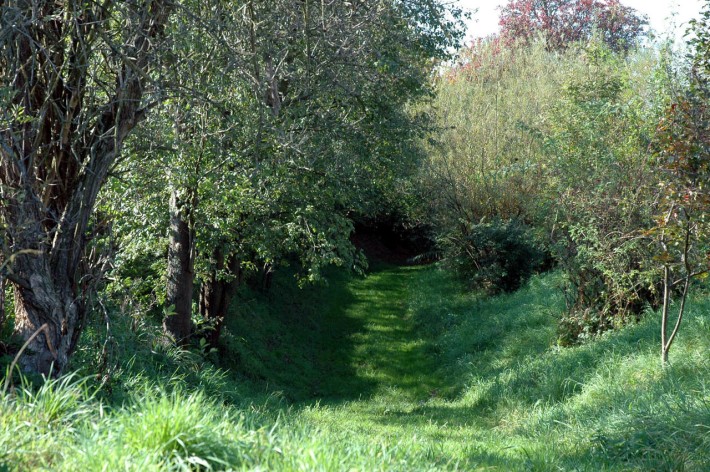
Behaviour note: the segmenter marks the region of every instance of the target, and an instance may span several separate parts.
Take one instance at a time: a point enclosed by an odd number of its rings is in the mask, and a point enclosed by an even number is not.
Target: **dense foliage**
[[[675,292],[684,301],[690,278],[706,273],[705,189],[707,145],[706,94],[701,72],[702,40],[694,40],[690,66],[668,45],[631,49],[642,23],[624,40],[606,34],[591,17],[572,10],[615,7],[588,2],[555,3],[516,2],[503,10],[502,21],[512,28],[525,12],[529,15],[523,42],[506,42],[507,27],[500,36],[479,40],[461,52],[455,65],[442,74],[435,106],[442,129],[441,139],[431,143],[428,161],[421,178],[430,220],[445,259],[466,279],[490,286],[487,274],[496,267],[518,266],[504,251],[480,253],[470,236],[480,221],[517,219],[530,227],[531,234],[524,239],[541,241],[545,252],[564,273],[567,313],[560,323],[559,342],[566,345],[637,320],[650,308],[666,305]],[[587,26],[573,34],[550,28],[565,24]],[[695,38],[703,38],[702,22],[695,22]],[[632,10],[625,10],[621,18],[638,18]],[[535,39],[534,30],[546,34]]]
[[[523,223],[516,219],[502,221],[498,217],[489,221],[483,220],[462,229],[461,239],[441,241],[442,250],[446,251],[454,269],[460,273],[468,275],[471,286],[493,294],[501,291],[510,292],[517,290],[542,266],[544,257],[543,251],[533,232]]]
[[[709,326],[706,280],[710,268],[710,6],[693,22],[684,49],[643,36],[647,19],[618,0],[510,0],[501,10],[501,33],[458,50],[462,34],[462,11],[443,0],[151,0],[78,2],[8,0],[0,3],[0,370],[0,470],[708,470],[710,465]]]
[[[616,52],[625,52],[634,47],[643,33],[644,27],[647,23],[647,18],[632,8],[625,6],[618,0],[511,0],[501,9],[500,25],[502,38],[510,44],[520,41],[529,44],[538,34],[543,36],[549,49],[558,50],[582,40],[589,40],[595,33],[600,35],[607,46]]]
[[[159,300],[165,289],[166,329],[177,341],[186,340],[194,330],[192,299],[179,296],[200,286],[199,320],[208,321],[211,343],[216,346],[233,291],[245,278],[258,277],[266,288],[275,269],[294,263],[301,282],[318,281],[322,268],[331,264],[358,269],[363,265],[349,240],[354,215],[387,211],[382,206],[416,165],[419,155],[415,138],[427,127],[425,118],[408,113],[407,105],[428,96],[430,61],[456,37],[453,23],[443,23],[443,6],[409,3],[404,10],[392,2],[370,2],[367,6],[332,3],[326,7],[286,2],[278,8],[254,1],[208,22],[209,33],[203,23],[176,24],[176,37],[213,36],[215,27],[220,31],[215,44],[204,49],[205,58],[187,42],[181,52],[187,59],[173,66],[174,82],[187,81],[186,88],[201,90],[202,96],[181,96],[164,105],[164,112],[135,137],[136,153],[123,163],[124,176],[133,183],[117,187],[123,198],[147,202],[145,218],[170,229],[166,287],[153,287]],[[155,233],[144,233],[144,225],[127,219],[122,237],[144,246],[126,254],[127,271],[156,240]],[[140,164],[145,153],[164,163],[169,186],[141,187],[146,168]],[[156,215],[155,200],[171,201]],[[224,38],[229,38],[229,50],[219,49]],[[216,51],[222,51],[224,61],[215,60]],[[199,64],[204,76],[191,73]],[[233,64],[226,70],[219,71],[222,62]]]
[[[188,2],[106,2],[102,4],[44,3],[9,2],[2,5],[0,98],[3,112],[0,220],[2,224],[2,285],[9,279],[14,295],[12,326],[18,338],[31,344],[21,363],[29,371],[64,370],[75,350],[90,311],[142,301],[139,311],[158,307],[168,339],[186,345],[197,334],[215,346],[235,289],[248,277],[261,277],[264,288],[277,267],[295,263],[300,280],[317,281],[322,267],[333,264],[357,268],[363,266],[349,240],[353,215],[378,212],[382,202],[392,201],[420,156],[417,139],[427,128],[426,116],[410,113],[411,105],[429,97],[432,62],[446,57],[461,37],[460,11],[434,0],[357,2]]]

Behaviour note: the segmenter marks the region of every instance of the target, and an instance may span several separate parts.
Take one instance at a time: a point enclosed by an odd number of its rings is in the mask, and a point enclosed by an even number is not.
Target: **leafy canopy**
[[[500,20],[501,34],[508,42],[521,41],[527,43],[540,33],[544,36],[549,49],[558,50],[563,49],[573,42],[590,39],[596,30],[599,33],[608,47],[617,52],[626,52],[635,45],[643,33],[644,26],[648,23],[647,17],[637,13],[635,9],[622,5],[619,0],[510,0],[501,10]]]

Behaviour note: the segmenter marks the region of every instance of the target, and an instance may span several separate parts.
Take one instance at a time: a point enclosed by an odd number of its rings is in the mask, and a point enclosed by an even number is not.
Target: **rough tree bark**
[[[15,332],[27,341],[45,322],[49,329],[34,338],[20,361],[23,370],[45,373],[63,371],[76,345],[86,316],[86,274],[81,270],[86,246],[89,221],[94,209],[98,193],[128,134],[145,116],[147,109],[142,105],[149,74],[171,9],[171,2],[162,0],[77,2],[10,0],[0,4],[0,111],[0,220],[4,225],[8,251],[13,257],[5,277],[15,286]]]
[[[2,251],[2,247],[0,245],[0,331],[2,330],[6,319],[5,302],[6,281],[3,275],[4,261],[5,257]]]
[[[241,270],[239,261],[234,255],[225,257],[224,249],[218,246],[213,253],[214,262],[208,278],[202,283],[200,294],[200,303],[199,307],[201,316],[210,323],[212,329],[208,332],[206,337],[210,347],[217,348],[229,307],[238,287],[241,282]]]
[[[191,205],[181,201],[174,189],[171,194],[169,207],[170,217],[170,225],[167,270],[166,304],[173,307],[173,311],[165,316],[163,320],[164,331],[171,336],[177,344],[183,344],[188,340],[193,328],[191,317],[193,286],[194,286],[194,234],[185,212]]]

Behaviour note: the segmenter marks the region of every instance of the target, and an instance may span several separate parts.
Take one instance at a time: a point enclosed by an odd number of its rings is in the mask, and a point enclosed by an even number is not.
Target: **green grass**
[[[104,363],[88,356],[100,333],[90,333],[76,364],[91,378],[67,377],[37,387],[22,385],[0,399],[0,470],[609,470],[710,471],[710,301],[704,296],[695,296],[666,369],[659,367],[658,317],[652,313],[641,323],[568,349],[556,346],[556,322],[564,307],[555,273],[534,278],[528,286],[513,294],[487,298],[465,291],[450,275],[436,267],[383,267],[362,279],[334,273],[329,286],[298,290],[288,278],[277,280],[271,293],[243,291],[235,304],[220,358],[221,371],[211,366],[210,355],[166,349],[152,343],[148,326],[137,339],[117,323],[114,335],[131,351],[133,361],[118,363],[97,380],[93,372]]]

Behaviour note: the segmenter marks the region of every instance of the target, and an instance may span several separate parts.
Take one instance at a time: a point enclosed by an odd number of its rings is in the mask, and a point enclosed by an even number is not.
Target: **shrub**
[[[653,224],[654,191],[658,177],[649,163],[648,146],[652,134],[656,107],[666,97],[663,84],[655,83],[652,75],[663,73],[656,54],[638,52],[631,61],[620,57],[598,42],[590,42],[583,50],[585,67],[571,72],[560,93],[560,100],[550,111],[549,119],[541,131],[549,158],[546,180],[549,184],[539,220],[549,236],[551,251],[566,275],[567,314],[560,327],[560,343],[568,344],[639,319],[647,306],[657,305],[659,277],[645,233]]]
[[[453,267],[476,288],[482,289],[489,293],[510,292],[520,288],[543,263],[544,254],[531,230],[523,223],[517,219],[502,220],[494,219],[489,222],[484,221],[463,227],[461,236],[448,238],[444,245],[444,251]]]

